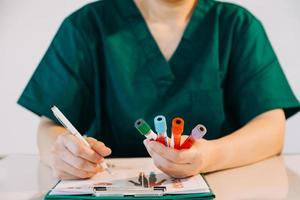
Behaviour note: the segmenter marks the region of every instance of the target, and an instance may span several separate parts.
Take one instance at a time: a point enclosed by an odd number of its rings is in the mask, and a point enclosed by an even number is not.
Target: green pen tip
[[[142,119],[138,119],[135,123],[135,127],[142,135],[146,135],[151,129],[149,125]]]

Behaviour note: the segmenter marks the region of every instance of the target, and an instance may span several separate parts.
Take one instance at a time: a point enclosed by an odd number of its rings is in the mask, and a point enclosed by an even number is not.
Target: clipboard
[[[135,192],[131,194],[127,193],[126,195],[117,195],[119,196],[114,195],[112,196],[108,195],[104,195],[103,196],[101,192],[98,191],[105,191],[105,188],[97,187],[99,188],[95,188],[95,193],[94,195],[88,194],[90,195],[75,195],[77,196],[71,195],[50,195],[51,190],[45,195],[44,199],[47,200],[55,200],[59,199],[61,200],[76,199],[81,200],[79,199],[90,200],[112,199],[117,199],[115,200],[122,199],[140,199],[147,200],[158,199],[163,199],[167,200],[176,199],[207,199],[207,200],[216,198],[215,197],[215,195],[211,189],[209,187],[209,192],[200,193],[184,194],[169,194],[165,195],[163,194],[164,188],[153,188],[153,193],[151,194],[144,193],[142,194],[136,191]],[[203,177],[206,182],[207,183],[206,179]]]
[[[83,199],[86,200],[100,200],[104,199],[111,200],[122,200],[120,199],[131,200],[139,199],[146,200],[152,200],[159,199],[157,200],[163,199],[163,200],[190,199],[209,200],[214,199],[215,197],[213,193],[202,193],[200,194],[188,194],[172,195],[168,195],[156,197],[151,196],[145,197],[135,197],[129,196],[121,197],[117,196],[105,197],[98,197],[90,195],[90,196],[85,195],[81,196],[68,196],[64,195],[50,196],[46,195],[45,200],[51,200],[55,199],[66,200],[70,199],[79,200]]]
[[[90,179],[85,180],[65,181],[59,181],[45,196],[44,200],[62,199],[60,200],[69,199],[145,199],[214,199],[215,197],[205,178],[202,174],[196,175],[192,177],[181,179],[172,178],[162,172],[154,166],[150,158],[125,158],[121,159],[110,159],[108,162],[112,161],[113,165],[118,167],[110,169],[113,171],[114,175],[103,172],[96,175]],[[131,163],[135,163],[134,167]]]

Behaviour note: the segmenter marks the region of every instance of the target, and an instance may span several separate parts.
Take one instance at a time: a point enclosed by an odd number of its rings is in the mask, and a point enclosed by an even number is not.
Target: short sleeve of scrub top
[[[288,82],[281,68],[278,60],[269,41],[261,22],[254,18],[249,23],[249,24],[236,38],[232,45],[231,57],[229,63],[228,71],[227,94],[226,94],[228,105],[241,125],[243,125],[256,116],[266,111],[278,108],[284,108],[286,118],[288,118],[299,110],[297,100],[294,99]]]
[[[85,38],[75,26],[67,18],[61,26],[44,57],[35,71],[18,102],[20,104],[28,108],[33,112],[41,116],[45,116],[58,123],[56,119],[49,108],[53,105],[57,105],[72,122],[81,131],[87,130],[93,119],[94,114],[93,107],[93,92],[91,83],[92,71],[90,61],[89,49],[86,44]]]
[[[189,134],[193,127],[200,123],[207,127],[206,139],[216,139],[227,135],[241,127],[255,117],[269,110],[280,108],[284,109],[287,118],[299,111],[300,105],[291,89],[260,21],[245,9],[235,5],[211,0],[199,0],[175,52],[168,61],[164,58],[150,32],[144,19],[133,1],[117,0],[104,0],[89,4],[75,12],[63,22],[46,53],[23,92],[18,103],[40,116],[45,116],[58,123],[50,110],[50,106],[55,103],[80,132],[99,139],[112,149],[112,156],[147,156],[143,141],[144,137],[137,132],[133,125],[136,119],[143,118],[153,127],[153,118],[159,114],[165,115],[169,126],[168,133],[170,137],[170,125],[173,118],[179,116],[185,119],[185,134]]]

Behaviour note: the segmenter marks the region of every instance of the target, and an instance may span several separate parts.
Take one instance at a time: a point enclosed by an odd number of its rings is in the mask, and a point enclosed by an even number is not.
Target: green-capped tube
[[[142,119],[138,119],[135,123],[135,128],[143,135],[147,138],[150,139],[156,140],[157,138],[157,134],[156,134],[152,131],[150,126]]]

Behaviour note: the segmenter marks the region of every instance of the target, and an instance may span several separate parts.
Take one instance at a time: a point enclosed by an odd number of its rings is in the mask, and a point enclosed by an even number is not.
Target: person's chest
[[[130,138],[131,142],[142,139],[135,130],[133,125],[136,119],[143,118],[153,126],[152,122],[154,117],[159,114],[165,115],[169,122],[176,116],[183,117],[186,121],[185,133],[189,134],[193,127],[200,123],[206,125],[209,131],[207,138],[217,138],[222,131],[221,130],[226,122],[223,83],[225,77],[223,72],[220,68],[219,49],[215,39],[216,35],[205,33],[197,34],[203,39],[191,42],[183,38],[176,51],[168,63],[153,40],[147,39],[143,34],[139,35],[136,29],[140,30],[138,26],[129,31],[114,35],[105,39],[104,62],[103,60],[105,74],[99,75],[105,80],[100,95],[104,102],[106,116],[106,120],[111,121],[113,132],[117,132],[121,129],[124,134],[118,132],[119,141],[126,141]]]
[[[147,22],[147,25],[159,49],[166,60],[169,61],[176,50],[182,38],[185,29],[188,22],[184,22],[173,24],[153,22]]]

